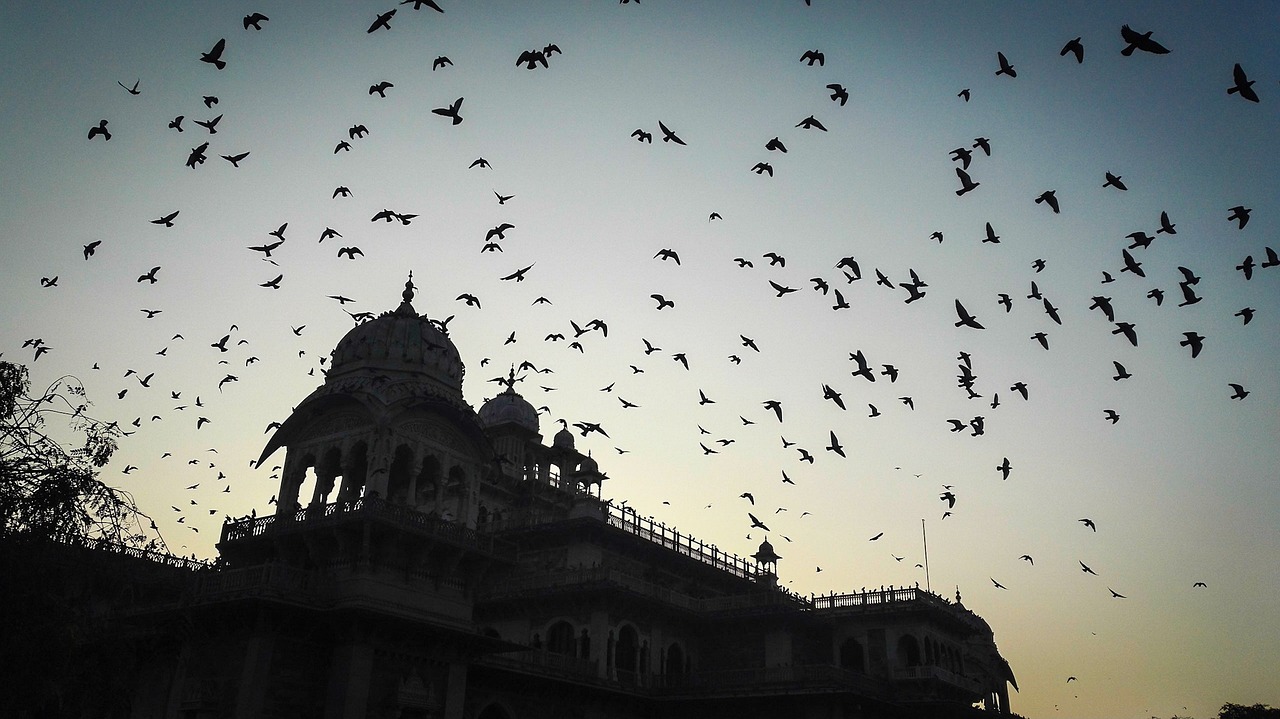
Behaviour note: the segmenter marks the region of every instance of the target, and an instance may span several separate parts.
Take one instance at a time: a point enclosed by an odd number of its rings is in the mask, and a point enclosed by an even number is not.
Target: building
[[[258,463],[285,452],[275,513],[225,523],[213,567],[172,566],[163,601],[117,600],[110,612],[148,646],[149,658],[139,662],[126,716],[195,719],[219,717],[442,717],[449,719],[531,719],[545,717],[863,717],[970,716],[974,702],[1008,713],[1009,666],[998,653],[989,624],[962,605],[915,587],[805,598],[777,586],[777,555],[766,540],[751,558],[736,557],[602,499],[603,476],[594,460],[579,453],[566,427],[544,445],[537,411],[515,391],[515,378],[476,412],[462,399],[463,363],[443,327],[414,311],[411,280],[398,308],[353,328],[336,346],[325,382],[301,402],[270,439]]]

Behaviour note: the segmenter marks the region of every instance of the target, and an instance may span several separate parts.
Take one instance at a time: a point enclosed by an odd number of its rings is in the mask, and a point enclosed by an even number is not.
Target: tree
[[[76,543],[99,540],[132,546],[165,547],[149,517],[139,509],[130,493],[109,486],[99,479],[97,470],[109,463],[123,434],[117,422],[105,423],[86,414],[90,405],[81,381],[71,376],[62,376],[36,397],[31,394],[27,367],[0,361],[0,539],[24,538]],[[76,445],[68,451],[54,435],[69,437]]]
[[[1280,719],[1280,708],[1274,708],[1264,704],[1255,704],[1251,706],[1227,703],[1222,706],[1218,719]]]

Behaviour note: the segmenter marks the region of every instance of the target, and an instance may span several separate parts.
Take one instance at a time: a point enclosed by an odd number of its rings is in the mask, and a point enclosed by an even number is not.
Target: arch
[[[548,652],[571,656],[575,656],[575,640],[573,627],[568,621],[560,620],[548,627],[546,634],[546,647]]]
[[[514,719],[514,715],[508,708],[497,702],[491,702],[482,709],[477,715],[477,719]]]
[[[914,635],[908,634],[904,634],[899,639],[897,647],[898,663],[900,667],[914,667],[921,665],[921,652],[919,642]]]
[[[421,511],[430,513],[435,509],[439,499],[441,484],[441,465],[439,459],[430,453],[423,458],[422,467],[417,478],[414,501],[415,506]]]
[[[684,650],[678,642],[672,642],[667,648],[666,652],[665,669],[665,675],[671,677],[684,675],[687,671]]]
[[[360,498],[365,490],[368,468],[368,443],[363,440],[357,442],[349,448],[342,458],[342,466],[343,479],[338,500],[344,502],[353,502]]]
[[[865,673],[865,654],[862,645],[857,639],[851,637],[845,639],[841,644],[839,648],[839,664],[841,668],[860,673]]]
[[[639,659],[640,641],[638,631],[629,624],[623,624],[618,630],[614,649],[615,661],[615,666],[621,678],[627,675],[635,676],[639,667]]]
[[[410,488],[414,456],[412,449],[406,445],[399,445],[395,450],[389,471],[386,500],[390,503],[399,504],[408,504],[410,497]]]

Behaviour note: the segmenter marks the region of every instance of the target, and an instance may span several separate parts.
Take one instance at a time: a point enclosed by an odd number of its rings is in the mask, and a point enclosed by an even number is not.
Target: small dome
[[[580,463],[577,471],[582,474],[591,473],[599,473],[597,462],[591,457],[587,455]]]
[[[777,555],[772,545],[766,538],[760,545],[758,550],[752,557],[761,563],[766,564],[773,563],[782,558]]]
[[[427,317],[418,315],[410,303],[413,297],[412,285],[409,281],[404,292],[404,300],[398,308],[356,326],[339,341],[332,353],[331,366],[327,376],[328,380],[339,379],[351,373],[386,375],[392,378],[407,375],[427,378],[440,388],[460,397],[464,368],[458,350],[445,333]]]
[[[575,446],[575,440],[573,434],[566,427],[557,432],[554,436],[553,441],[553,447],[563,449],[573,450]]]
[[[534,407],[512,388],[508,387],[504,392],[485,402],[478,412],[478,419],[481,425],[487,429],[503,424],[512,423],[535,433],[539,432],[539,420],[537,411]]]

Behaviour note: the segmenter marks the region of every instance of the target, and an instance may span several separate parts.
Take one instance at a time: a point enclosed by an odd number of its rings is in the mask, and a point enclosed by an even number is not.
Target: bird
[[[1034,199],[1036,204],[1044,203],[1048,205],[1056,215],[1060,213],[1059,203],[1056,197],[1055,190],[1047,190]]]
[[[446,56],[441,55],[434,59],[432,65],[432,72],[440,68],[453,65],[453,62]]]
[[[1157,42],[1151,39],[1152,31],[1144,33],[1138,33],[1125,24],[1120,30],[1122,38],[1127,44],[1121,51],[1122,55],[1127,57],[1132,55],[1135,49],[1154,54],[1168,54],[1169,50]]]
[[[1034,565],[1034,559],[1030,555],[1024,554],[1019,557],[1020,560],[1026,561],[1032,565]]]
[[[549,67],[545,51],[538,50],[526,50],[521,52],[516,62],[516,66],[525,65],[526,69],[531,70],[535,69],[539,63],[545,68]]]
[[[508,280],[514,280],[517,282],[522,282],[525,278],[525,274],[535,265],[531,264],[508,275],[504,276],[498,279],[505,281]]]
[[[1255,103],[1259,103],[1259,97],[1252,88],[1255,82],[1247,78],[1246,74],[1239,63],[1235,63],[1233,70],[1233,77],[1234,85],[1226,90],[1228,94],[1234,94],[1238,93],[1241,97]]]
[[[830,444],[824,449],[833,452],[842,457],[846,457],[844,449],[840,444],[838,439],[834,431],[829,431]]]
[[[243,152],[237,155],[222,155],[221,157],[228,162],[230,162],[232,167],[240,167],[240,161],[249,156],[249,152]]]
[[[1088,518],[1082,518],[1078,520],[1078,521],[1095,532],[1097,531],[1094,521]]]
[[[350,151],[351,147],[350,143],[344,140],[336,144],[334,149],[333,154],[336,154],[340,151]]]
[[[980,182],[973,181],[967,172],[961,168],[957,167],[955,171],[961,183],[961,188],[956,191],[957,196],[962,196],[979,186]]]
[[[837,101],[841,106],[845,105],[849,97],[848,92],[841,84],[833,83],[826,86],[831,92],[830,99],[833,101]]]
[[[1084,57],[1084,49],[1081,42],[1082,38],[1078,37],[1067,42],[1060,51],[1060,56],[1065,56],[1069,53],[1074,54],[1078,64],[1082,64]]]
[[[770,531],[768,527],[764,524],[753,514],[749,512],[748,516],[751,522],[751,528],[759,528],[765,531]]]
[[[782,404],[776,400],[768,400],[763,403],[763,405],[766,409],[774,412],[779,422],[782,422],[783,416]],[[785,439],[784,441],[784,449],[785,447]]]
[[[269,18],[260,12],[255,12],[244,16],[243,21],[242,19],[244,29],[247,30],[250,26],[259,31],[262,29],[260,23],[269,20]]]
[[[413,10],[420,10],[424,5],[440,13],[444,13],[444,10],[433,0],[402,0],[401,5],[413,3]]]
[[[105,119],[100,121],[98,125],[91,128],[88,132],[88,139],[91,140],[98,136],[102,136],[105,142],[111,140],[111,134],[107,128],[108,120]]]
[[[1146,277],[1145,273],[1142,269],[1142,263],[1138,262],[1129,252],[1128,249],[1122,249],[1122,256],[1124,260],[1124,267],[1122,267],[1121,272],[1130,272],[1140,277]]]
[[[969,102],[971,98],[971,89],[966,88],[957,93],[957,97],[962,98],[965,102]]]
[[[185,116],[179,115],[169,122],[168,127],[170,129],[175,129],[179,132],[183,132],[184,130],[181,125],[182,121],[183,121]]]
[[[785,146],[776,135],[775,137],[768,141],[765,146],[766,150],[771,151],[778,151],[785,154],[787,150]]]
[[[1119,381],[1133,377],[1120,362],[1112,360],[1115,368],[1116,374],[1111,378],[1115,381]]]
[[[226,66],[226,62],[221,59],[223,53],[225,49],[225,38],[222,38],[214,44],[210,51],[201,54],[200,61],[211,64],[217,69],[222,71]]]
[[[1111,422],[1113,425],[1119,422],[1120,417],[1118,413],[1113,409],[1104,409],[1104,419]]]
[[[1118,190],[1123,191],[1127,191],[1127,186],[1122,182],[1121,177],[1107,171],[1105,174],[1105,181],[1102,187],[1113,187]]]
[[[393,9],[379,14],[367,30],[367,33],[372,33],[379,29],[391,30],[390,21],[394,16],[397,9]]]
[[[1243,273],[1246,281],[1252,279],[1253,271],[1255,267],[1254,261],[1252,255],[1248,255],[1235,269]]]
[[[1112,334],[1123,334],[1130,342],[1132,346],[1137,346],[1138,342],[1135,326],[1131,323],[1125,322],[1116,322],[1116,329],[1112,331]]]
[[[663,122],[659,121],[659,127],[663,134],[662,142],[673,142],[680,145],[686,145],[687,143],[679,137],[664,124]]]
[[[650,294],[651,298],[657,301],[657,309],[661,310],[667,307],[674,307],[674,302],[666,299],[660,294]]]
[[[1007,587],[1003,585],[993,578],[990,578],[995,588],[1000,589],[1007,590]]]
[[[827,129],[826,127],[812,115],[810,115],[798,122],[795,127],[806,129],[813,129],[815,128],[826,133]]]
[[[813,50],[806,50],[800,58],[800,61],[807,62],[807,66],[812,66],[816,63],[820,66],[825,66],[825,55],[821,51]]]
[[[1234,316],[1241,317],[1244,325],[1248,325],[1252,319],[1256,311],[1251,307],[1245,307],[1233,315]]]
[[[1195,332],[1183,332],[1184,339],[1179,342],[1180,346],[1185,346],[1190,348],[1192,358],[1196,358],[1200,353],[1202,349],[1202,344],[1205,337]]]
[[[771,280],[770,279],[769,283],[777,294],[776,297],[782,297],[787,294],[798,291],[795,288],[785,287]]]
[[[341,257],[346,255],[349,260],[354,260],[356,255],[364,256],[364,254],[359,247],[353,246],[349,247],[345,247],[338,249],[337,256]]]
[[[1006,75],[1012,78],[1016,78],[1017,74],[1013,66],[1008,61],[1006,57],[1002,52],[998,52],[997,57],[999,68],[995,74],[997,75]]]
[[[370,86],[368,92],[369,95],[377,94],[380,97],[386,99],[385,91],[395,86],[393,84],[387,81],[380,81],[380,82]]]
[[[758,162],[752,169],[752,171],[759,175],[762,174],[767,174],[772,178],[774,175],[773,169],[770,163]]]
[[[979,323],[976,318],[970,314],[957,298],[955,301],[955,309],[959,319],[954,323],[955,327],[959,327],[963,326],[981,330],[986,328]]]
[[[1230,397],[1231,399],[1242,400],[1250,394],[1242,385],[1235,383],[1228,383],[1228,386],[1233,389],[1233,393]]]
[[[94,255],[96,250],[101,244],[103,240],[96,240],[82,246],[83,255],[85,260],[87,260]]]
[[[460,97],[447,108],[437,108],[432,110],[433,113],[439,115],[451,118],[453,125],[459,125],[463,120],[459,113],[460,107],[464,98]]]
[[[349,139],[363,139],[369,132],[367,127],[362,124],[356,124],[348,129]]]
[[[161,269],[160,265],[152,268],[146,273],[137,278],[137,282],[140,283],[144,281],[154,284],[157,282],[155,275]]]
[[[1252,210],[1243,206],[1240,205],[1229,208],[1231,214],[1227,217],[1228,221],[1238,221],[1238,229],[1244,229],[1249,220],[1249,217]]]
[[[277,277],[260,284],[261,287],[279,290],[280,284],[283,278],[283,274],[279,274]]]
[[[876,541],[883,537],[884,533],[885,532],[881,532],[868,539],[870,540],[867,541]]]
[[[1124,595],[1120,594],[1114,590],[1109,587],[1107,588],[1110,593],[1112,598],[1119,598],[1121,599],[1128,598]]]
[[[1081,560],[1079,563],[1081,567],[1082,572],[1090,574],[1097,576],[1097,573],[1084,563]]]
[[[139,95],[140,93],[139,87],[140,79],[134,82],[132,87],[127,86],[122,83],[124,82],[117,81],[119,85],[127,91],[131,95]],[[1237,69],[1239,68],[1239,65],[1236,65]]]

